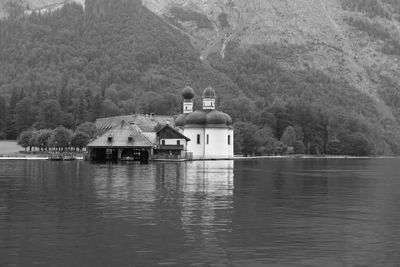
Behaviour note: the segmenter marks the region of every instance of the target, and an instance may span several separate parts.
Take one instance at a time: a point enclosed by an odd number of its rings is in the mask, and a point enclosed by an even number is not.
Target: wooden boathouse
[[[154,144],[143,133],[137,125],[129,123],[122,119],[119,124],[104,133],[99,137],[88,145],[87,147],[89,154],[89,159],[96,161],[136,161],[147,162],[153,153]]]

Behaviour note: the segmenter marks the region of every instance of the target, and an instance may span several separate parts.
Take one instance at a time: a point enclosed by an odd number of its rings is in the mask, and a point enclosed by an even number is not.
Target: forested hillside
[[[39,14],[0,21],[0,105],[1,137],[11,139],[28,129],[54,129],[60,125],[72,129],[85,122],[101,117],[136,113],[177,114],[181,112],[181,98],[179,94],[183,87],[189,84],[197,91],[196,104],[203,88],[211,84],[217,91],[220,108],[231,115],[235,122],[235,153],[254,154],[265,154],[289,152],[318,154],[322,153],[360,155],[400,154],[400,136],[397,122],[380,114],[377,110],[375,100],[355,88],[344,79],[328,75],[310,66],[302,70],[289,70],[281,66],[280,59],[298,52],[305,47],[293,45],[255,45],[244,47],[233,41],[228,43],[223,57],[218,53],[209,53],[207,61],[200,61],[200,52],[193,47],[187,34],[166,22],[141,5],[139,1],[121,0],[111,2],[91,0],[86,2],[86,10],[76,4],[69,4],[50,14]],[[198,15],[201,27],[210,27],[206,19]]]
[[[30,127],[41,128],[61,124],[71,129],[87,120],[93,121],[95,118],[136,112],[164,114],[175,114],[180,112],[180,90],[189,83],[200,90],[212,83],[224,95],[237,94],[238,88],[230,81],[201,63],[198,54],[184,35],[166,25],[155,15],[139,4],[132,2],[127,4],[115,2],[105,17],[90,10],[89,3],[86,14],[80,5],[70,4],[58,11],[43,15],[38,14],[15,20],[7,20],[0,22],[0,65],[0,92],[3,97],[2,102],[8,102],[8,113],[4,121],[2,130],[7,138],[15,138],[22,131]],[[51,122],[44,119],[46,113],[57,114]],[[16,115],[16,111],[26,112]]]

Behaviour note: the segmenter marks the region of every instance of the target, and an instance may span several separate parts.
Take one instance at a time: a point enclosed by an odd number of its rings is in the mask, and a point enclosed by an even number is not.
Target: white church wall
[[[233,130],[225,128],[186,128],[183,133],[192,140],[187,143],[187,150],[193,153],[193,159],[205,159],[210,158],[214,159],[221,158],[233,158]],[[200,144],[197,143],[197,135],[200,135]],[[230,134],[230,144],[228,144],[228,137]],[[207,141],[207,134],[208,136],[208,144]]]
[[[229,129],[225,128],[206,128],[205,131],[205,158],[228,158],[233,157],[233,153],[230,152],[228,141]],[[208,136],[208,144],[207,141],[207,134]]]
[[[233,129],[229,129],[228,132],[229,137],[230,135],[230,143],[227,147],[227,153],[230,157],[234,157],[234,133]]]
[[[185,128],[184,131],[184,135],[189,138],[190,138],[190,140],[187,144],[187,151],[193,153],[193,159],[202,159],[204,155],[204,129],[202,128]],[[197,135],[200,135],[200,144],[197,144]]]

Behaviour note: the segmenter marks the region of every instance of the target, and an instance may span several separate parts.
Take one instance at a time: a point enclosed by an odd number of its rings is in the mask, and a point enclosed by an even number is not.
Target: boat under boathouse
[[[128,124],[124,119],[117,126],[107,131],[102,135],[87,146],[90,160],[99,161],[104,161],[108,160],[113,161],[122,161],[126,160],[135,161],[147,162],[153,153],[154,144],[145,136],[137,125]]]

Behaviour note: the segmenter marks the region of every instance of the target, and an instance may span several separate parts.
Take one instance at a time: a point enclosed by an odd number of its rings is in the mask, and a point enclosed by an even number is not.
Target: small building
[[[149,160],[153,152],[155,146],[142,132],[138,126],[129,124],[125,120],[121,120],[118,125],[107,131],[87,146],[90,160],[100,161],[107,160],[117,161],[126,160],[131,160],[145,162]]]
[[[177,130],[173,128],[169,125],[165,125],[164,127],[157,132],[157,136],[158,144],[154,152],[154,158],[191,158],[191,155],[187,151],[188,143],[190,139]]]

